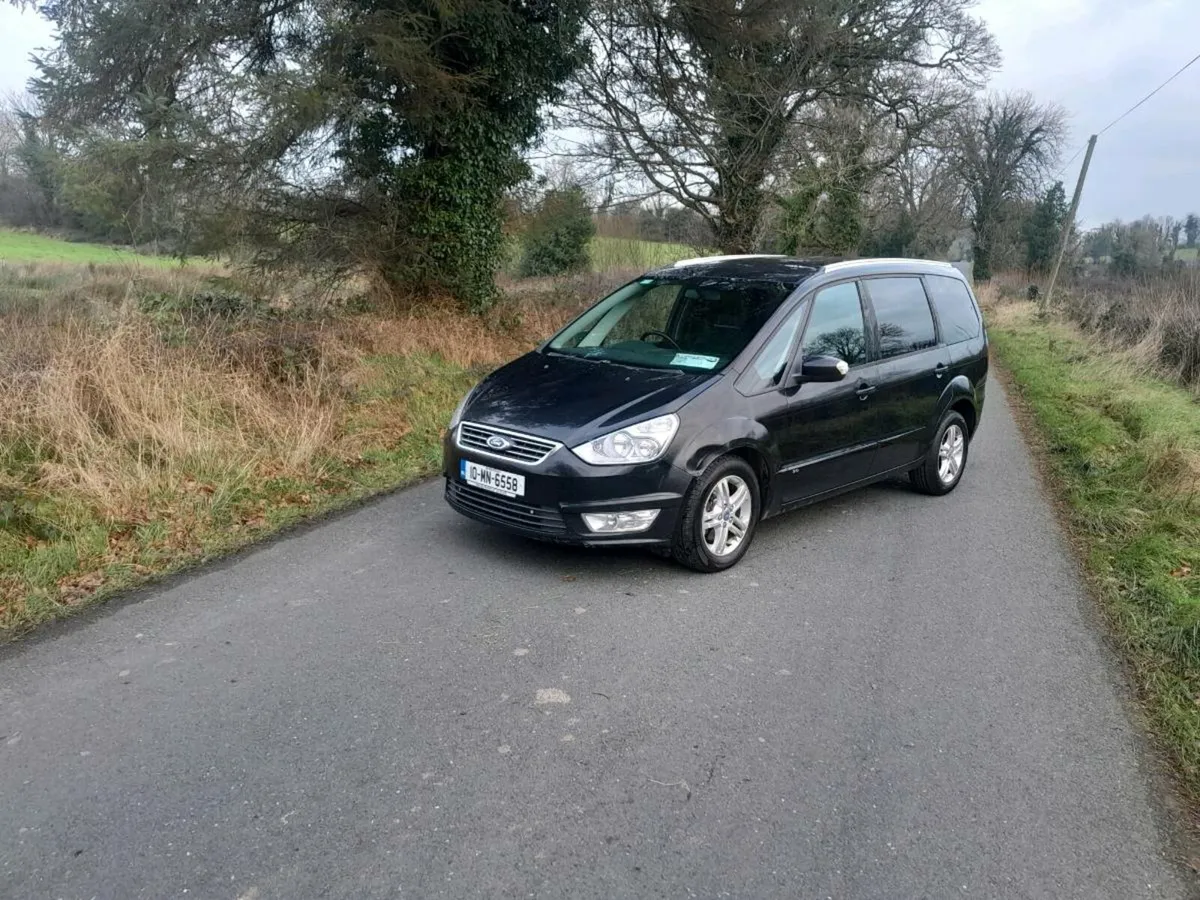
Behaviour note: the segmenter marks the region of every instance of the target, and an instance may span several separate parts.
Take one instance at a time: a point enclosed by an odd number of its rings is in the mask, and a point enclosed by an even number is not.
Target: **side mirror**
[[[796,383],[815,382],[837,382],[843,380],[849,370],[849,364],[840,358],[829,356],[806,357],[793,377]]]

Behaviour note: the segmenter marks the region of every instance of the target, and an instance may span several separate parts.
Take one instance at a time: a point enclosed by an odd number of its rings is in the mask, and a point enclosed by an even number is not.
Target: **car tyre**
[[[744,460],[732,454],[714,460],[693,483],[684,499],[679,523],[670,554],[678,563],[697,571],[708,573],[729,569],[743,558],[751,543],[761,514],[761,490],[755,470]]]
[[[966,468],[969,453],[970,433],[966,422],[962,415],[950,410],[943,418],[920,466],[910,473],[911,484],[920,492],[933,496],[942,496],[951,492],[959,483]]]

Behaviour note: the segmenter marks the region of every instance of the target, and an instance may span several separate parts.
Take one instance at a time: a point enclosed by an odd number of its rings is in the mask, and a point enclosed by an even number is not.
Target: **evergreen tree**
[[[1025,255],[1026,265],[1029,270],[1042,273],[1048,272],[1052,265],[1061,241],[1062,231],[1068,215],[1068,207],[1062,182],[1058,180],[1037,201],[1022,230],[1026,251]]]
[[[520,268],[523,276],[538,276],[555,275],[584,270],[589,264],[588,245],[595,232],[595,226],[582,189],[576,185],[563,189],[547,191],[531,221],[524,240],[524,251]]]

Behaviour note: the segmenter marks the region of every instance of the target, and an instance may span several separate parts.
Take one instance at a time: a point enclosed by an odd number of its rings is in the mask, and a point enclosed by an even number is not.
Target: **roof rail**
[[[777,259],[788,258],[784,254],[734,254],[732,255],[721,255],[693,258],[680,260],[673,263],[673,267],[684,267],[693,265],[722,262],[743,259]]]
[[[954,268],[953,264],[947,261],[910,258],[875,258],[871,257],[841,261],[829,264],[824,267],[826,272],[836,271],[853,266],[875,263],[895,264],[900,263],[919,263],[949,268]]]

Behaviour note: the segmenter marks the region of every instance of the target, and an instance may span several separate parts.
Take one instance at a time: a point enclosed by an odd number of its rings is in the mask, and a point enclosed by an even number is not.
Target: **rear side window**
[[[981,329],[980,319],[966,285],[958,279],[944,276],[926,276],[928,289],[938,316],[944,343],[952,344],[978,337]]]
[[[936,346],[937,341],[933,318],[923,285],[919,277],[872,278],[866,284],[875,312],[879,330],[881,355],[884,359]]]

